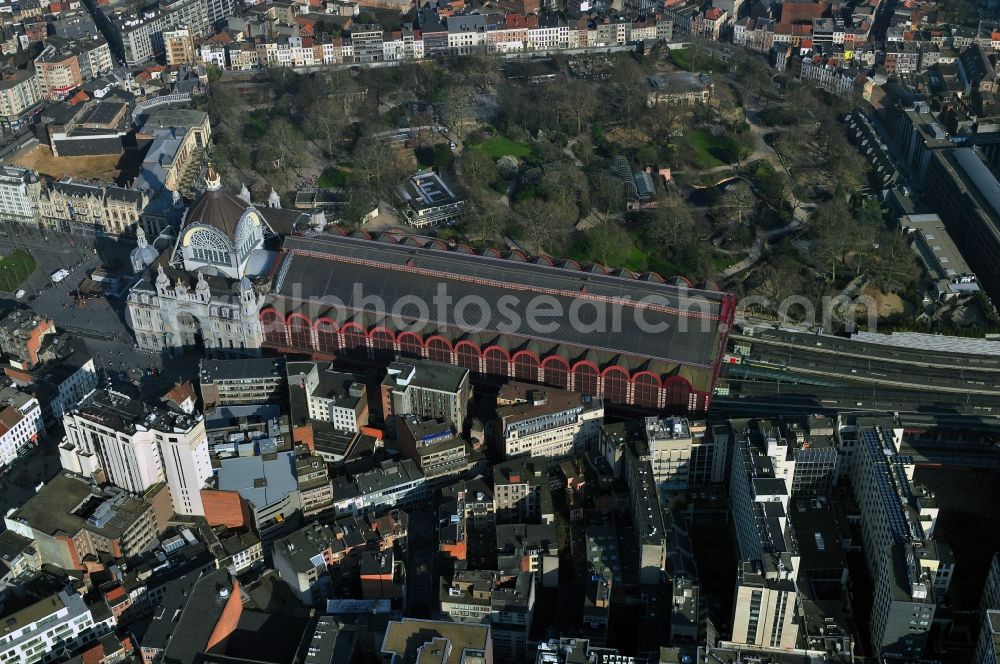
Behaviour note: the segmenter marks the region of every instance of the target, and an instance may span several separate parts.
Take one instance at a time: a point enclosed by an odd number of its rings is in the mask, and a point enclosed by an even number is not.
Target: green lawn
[[[345,173],[336,167],[330,166],[322,172],[317,181],[317,186],[321,188],[328,188],[343,187],[347,185],[347,178]]]
[[[477,146],[482,149],[495,159],[508,155],[523,158],[529,156],[532,151],[531,147],[527,145],[513,141],[503,136],[498,136],[490,138]]]
[[[12,292],[16,291],[26,280],[36,268],[36,261],[27,251],[17,250],[9,256],[0,259],[0,288]]]
[[[685,141],[688,147],[694,152],[695,160],[701,168],[711,168],[735,162],[739,156],[740,146],[733,140],[726,136],[717,136],[701,131],[685,135]]]
[[[727,71],[727,64],[720,59],[715,58],[704,52],[693,53],[691,49],[674,49],[670,51],[670,57],[672,61],[677,67],[690,72],[708,72],[723,73]]]

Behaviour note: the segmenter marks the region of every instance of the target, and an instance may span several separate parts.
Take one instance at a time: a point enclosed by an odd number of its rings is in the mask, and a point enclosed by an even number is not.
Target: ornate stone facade
[[[266,280],[252,281],[265,274],[274,256],[264,248],[265,240],[274,233],[256,207],[223,190],[218,176],[210,165],[204,195],[189,211],[172,252],[160,256],[131,290],[128,297],[128,308],[134,334],[140,349],[176,352],[187,347],[202,347],[209,352],[242,354],[259,350],[264,340],[258,313],[263,303]],[[137,268],[145,261],[134,261]]]

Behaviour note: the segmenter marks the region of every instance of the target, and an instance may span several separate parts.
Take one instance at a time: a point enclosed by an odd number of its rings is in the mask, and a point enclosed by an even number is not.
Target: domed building
[[[127,304],[134,334],[139,347],[151,351],[178,351],[191,346],[198,346],[213,354],[242,353],[259,350],[264,339],[258,314],[267,286],[267,275],[277,260],[280,238],[268,217],[286,227],[309,219],[304,213],[275,209],[259,209],[246,200],[225,190],[215,169],[210,164],[205,179],[205,192],[186,212],[173,249],[158,256],[141,235],[131,257],[133,266],[142,276],[129,293]]]

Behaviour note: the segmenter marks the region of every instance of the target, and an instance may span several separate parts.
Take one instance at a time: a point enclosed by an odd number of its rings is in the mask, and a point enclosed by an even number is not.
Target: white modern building
[[[508,382],[501,390],[500,398],[508,404],[497,409],[499,442],[498,447],[505,458],[529,457],[554,459],[580,454],[597,443],[604,417],[603,399],[555,388]]]
[[[41,187],[39,177],[34,171],[20,167],[5,165],[0,168],[0,221],[37,225],[38,219],[38,203]]]
[[[110,613],[106,620],[96,623],[93,615],[81,596],[62,591],[11,614],[0,617],[4,625],[4,633],[0,638],[0,662],[17,662],[21,664],[34,664],[38,662],[60,661],[75,649],[111,631],[115,624],[115,619]]]
[[[44,431],[42,412],[39,402],[33,397],[13,389],[4,389],[0,394],[0,455],[0,466],[5,467],[14,462]]]
[[[89,476],[100,467],[110,483],[140,495],[158,482],[166,482],[170,490],[174,512],[181,515],[204,515],[200,492],[212,472],[204,421],[201,415],[192,415],[162,408],[154,408],[120,393],[95,389],[75,408],[63,417],[66,439],[60,450],[63,468]]]
[[[387,507],[404,506],[427,496],[427,489],[424,476],[415,462],[409,458],[397,463],[386,461],[373,470],[355,475],[353,480],[339,478],[333,481],[334,507],[337,514],[359,514]]]

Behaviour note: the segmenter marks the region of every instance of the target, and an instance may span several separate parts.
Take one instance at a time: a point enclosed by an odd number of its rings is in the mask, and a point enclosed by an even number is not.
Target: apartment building
[[[471,480],[462,480],[450,485],[442,487],[438,513],[438,521],[439,551],[456,560],[466,560],[468,553],[468,540],[470,533],[479,534],[492,531],[495,526],[495,516],[492,489],[482,477]]]
[[[545,587],[552,588],[559,586],[559,556],[558,537],[554,525],[518,524],[506,524],[496,526],[496,531],[498,570],[505,575],[514,575],[521,571],[532,571]]]
[[[0,122],[7,129],[18,129],[23,126],[26,121],[26,113],[36,107],[42,99],[42,92],[39,80],[32,63],[25,69],[10,69],[0,72]]]
[[[85,83],[112,70],[114,65],[108,45],[103,39],[93,41],[87,40],[67,40],[52,38],[48,42],[44,50],[34,61],[34,68],[41,97],[46,100],[57,101],[68,97],[71,92]]]
[[[196,57],[193,37],[190,30],[186,28],[178,28],[171,30],[164,30],[162,36],[166,61],[168,66],[176,67],[185,64],[192,64],[196,63]]]
[[[0,391],[0,468],[6,468],[34,444],[45,431],[41,408],[37,399],[32,396],[10,388],[5,388]]]
[[[56,333],[54,322],[50,319],[39,316],[29,309],[12,309],[0,318],[0,352],[13,368],[24,370],[29,370],[39,365],[42,361],[43,347],[47,344],[46,340]]]
[[[469,370],[461,367],[432,361],[408,360],[404,362],[394,362],[389,365],[387,375],[381,384],[383,413],[386,418],[392,416],[415,415],[423,419],[446,419],[461,427],[465,421],[467,404],[471,394]]]
[[[147,192],[119,187],[103,183],[80,181],[69,177],[51,183],[41,190],[37,203],[40,222],[43,226],[62,232],[105,235],[113,237],[132,234],[137,226],[142,226],[148,236],[155,237],[166,227],[166,219],[151,209],[151,197]]]
[[[408,534],[408,516],[403,510],[393,510],[381,517],[346,515],[329,524],[314,522],[276,541],[273,548],[274,568],[301,601],[307,604],[315,604],[329,596],[330,588],[329,568],[343,565],[357,570],[363,553],[380,553],[391,551],[395,543],[404,541]]]
[[[498,407],[495,445],[505,458],[529,457],[555,459],[579,454],[596,445],[604,415],[603,399],[550,387],[544,387],[511,381],[503,386],[498,397]]]
[[[105,612],[106,618],[98,618],[91,610],[80,595],[63,590],[12,613],[0,614],[5,627],[4,634],[0,639],[0,661],[33,664],[47,660],[54,652],[70,652],[112,631],[117,621]]]
[[[550,486],[545,463],[528,459],[515,459],[494,465],[493,471],[495,519],[497,523],[535,523],[550,524],[554,523],[554,511]]]
[[[306,415],[310,421],[330,423],[337,431],[357,432],[369,423],[368,395],[365,384],[352,374],[336,371],[331,363],[321,362],[290,362],[287,366],[289,393],[293,403],[292,410],[298,414],[300,419]]]
[[[296,458],[296,474],[302,510],[304,515],[308,516],[322,511],[331,507],[333,502],[333,493],[326,462],[322,457],[310,454],[299,454]]]
[[[169,488],[175,514],[201,516],[205,514],[201,498],[201,490],[212,473],[204,421],[201,416],[153,406],[119,393],[101,389],[92,392],[62,418],[67,438],[60,447],[60,459],[64,468],[83,475],[97,476],[99,469],[108,482],[134,493],[140,494],[164,481]]]
[[[503,577],[498,571],[458,569],[450,582],[442,577],[439,595],[442,615],[455,622],[474,624],[489,624],[493,635],[495,658],[501,662],[521,663],[527,660],[527,641],[532,622],[535,599],[534,575],[530,572],[521,572],[511,577]]]
[[[384,661],[397,662],[419,661],[432,655],[451,664],[493,664],[494,660],[492,636],[490,626],[408,618],[401,621],[390,621],[380,648]]]

